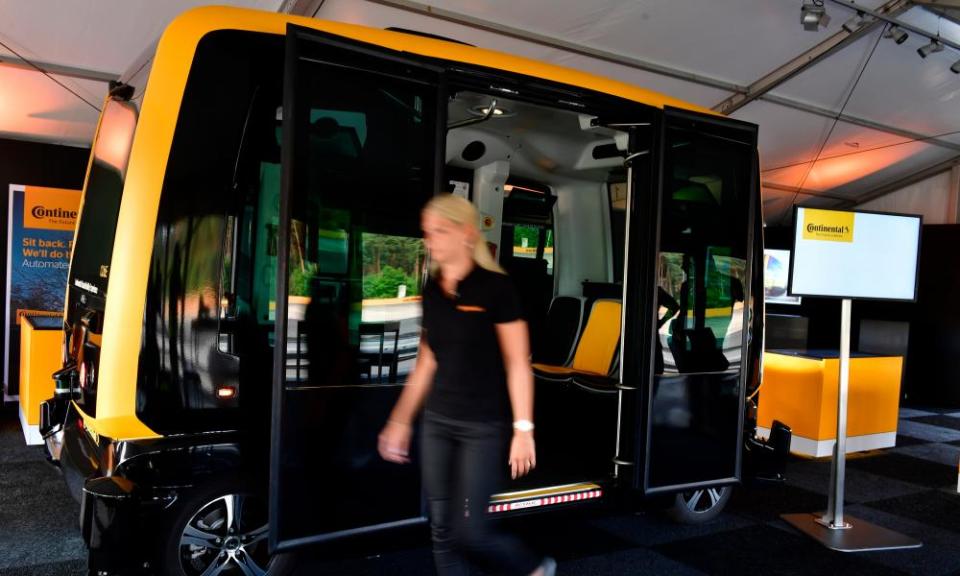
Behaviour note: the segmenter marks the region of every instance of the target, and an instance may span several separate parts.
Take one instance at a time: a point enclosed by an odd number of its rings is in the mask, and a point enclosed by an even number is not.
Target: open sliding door
[[[283,170],[280,215],[275,238],[279,272],[276,277],[273,422],[271,452],[270,513],[270,548],[280,550],[363,531],[423,521],[419,469],[384,462],[377,453],[377,437],[412,368],[419,344],[420,314],[418,292],[425,260],[419,229],[419,211],[437,189],[438,159],[442,153],[442,119],[440,71],[393,51],[291,26],[287,35],[283,108],[276,113],[282,118]]]
[[[667,108],[661,126],[659,220],[656,236],[653,316],[648,325],[653,332],[650,386],[645,390],[643,427],[643,487],[647,494],[733,483],[740,478],[743,409],[749,335],[749,312],[754,240],[753,204],[756,190],[756,127],[737,121]]]

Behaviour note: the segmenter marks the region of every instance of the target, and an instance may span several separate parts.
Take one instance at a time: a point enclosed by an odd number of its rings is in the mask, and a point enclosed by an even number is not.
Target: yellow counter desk
[[[770,350],[765,354],[762,386],[759,393],[758,420],[758,435],[768,436],[773,420],[779,420],[793,429],[791,452],[814,457],[828,456],[832,453],[837,427],[837,400],[839,377],[839,353],[835,350]],[[846,453],[895,446],[898,421],[901,375],[903,359],[898,356],[877,356],[851,352]]]
[[[63,321],[61,316],[24,316],[21,321],[20,374],[19,396],[21,425],[27,444],[42,444],[43,440],[39,433],[40,403],[54,396],[54,383],[52,374],[61,368],[61,343],[63,336]]]

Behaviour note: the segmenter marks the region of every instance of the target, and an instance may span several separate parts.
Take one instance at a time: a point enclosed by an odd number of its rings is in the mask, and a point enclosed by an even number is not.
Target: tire
[[[220,482],[200,489],[185,498],[174,513],[172,519],[161,533],[158,568],[157,573],[163,576],[265,576],[279,576],[289,572],[292,562],[290,554],[269,555],[267,539],[268,533],[266,495],[232,483]]]
[[[666,510],[667,515],[676,522],[683,524],[701,524],[715,519],[723,510],[730,499],[733,490],[733,486],[722,486],[677,493],[672,498]]]

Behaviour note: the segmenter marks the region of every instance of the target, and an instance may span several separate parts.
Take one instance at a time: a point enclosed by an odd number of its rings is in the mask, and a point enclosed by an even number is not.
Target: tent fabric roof
[[[290,10],[311,16],[378,27],[395,26],[432,32],[489,48],[609,76],[707,107],[717,107],[732,96],[743,97],[756,82],[801,55],[827,52],[754,99],[732,112],[732,117],[759,124],[765,212],[768,223],[784,219],[794,202],[820,206],[850,205],[925,171],[948,168],[960,158],[960,76],[949,69],[960,57],[951,46],[922,59],[915,51],[929,40],[913,32],[900,46],[882,35],[885,27],[881,21],[848,37],[842,25],[857,14],[841,2],[825,0],[830,25],[815,32],[803,30],[799,18],[802,0],[600,0],[533,0],[525,2],[444,0],[428,5],[406,0],[233,0],[229,4],[273,11]],[[186,8],[211,3],[203,0],[83,0],[69,4],[0,0],[0,60],[10,60],[11,52],[47,66],[79,68],[118,77],[150,47],[167,23]],[[89,146],[107,83],[60,75],[53,76],[60,84],[36,71],[0,65],[0,136]],[[933,7],[920,0],[855,0],[858,7],[887,11],[898,20],[960,44],[960,0],[938,0]]]

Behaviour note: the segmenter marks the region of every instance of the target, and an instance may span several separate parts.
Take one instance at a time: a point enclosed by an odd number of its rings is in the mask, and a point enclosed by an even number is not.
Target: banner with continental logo
[[[837,242],[854,242],[854,226],[855,214],[851,212],[836,211],[805,208],[803,212],[803,239],[808,240],[813,240]]]
[[[14,397],[19,393],[20,324],[24,316],[62,316],[68,269],[81,196],[81,190],[11,185],[9,191],[5,342],[4,355],[4,391],[7,398]]]
[[[902,300],[914,300],[916,296],[916,279],[921,221],[919,216],[911,215],[817,209],[798,207],[795,214],[794,251],[792,257],[789,293],[794,296],[816,296]]]

